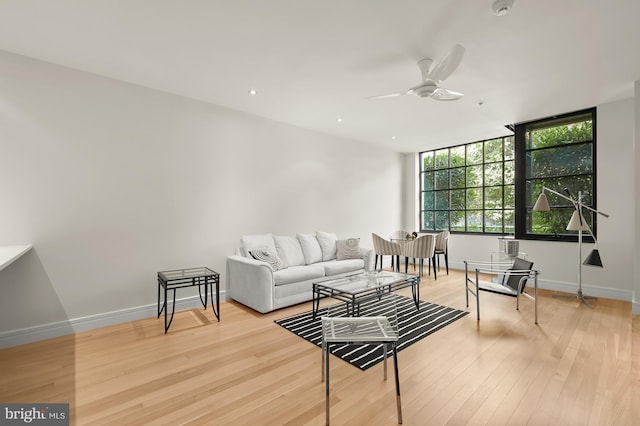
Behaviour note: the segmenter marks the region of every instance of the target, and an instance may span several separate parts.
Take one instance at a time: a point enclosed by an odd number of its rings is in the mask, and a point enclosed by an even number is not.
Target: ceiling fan
[[[438,83],[446,79],[453,73],[460,63],[465,52],[465,48],[461,44],[456,44],[445,57],[435,63],[429,58],[422,59],[416,63],[420,69],[423,82],[404,91],[371,97],[371,99],[393,97],[405,95],[413,95],[423,98],[428,97],[435,100],[446,101],[456,100],[461,98],[464,94],[445,88],[439,87]]]

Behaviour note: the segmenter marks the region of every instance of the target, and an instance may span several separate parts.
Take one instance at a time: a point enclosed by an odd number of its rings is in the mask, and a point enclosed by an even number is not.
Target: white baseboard
[[[640,302],[633,302],[633,291],[590,285],[583,285],[583,293],[590,296],[632,302],[632,313],[640,315]],[[539,288],[549,290],[568,293],[575,293],[577,290],[577,283],[555,281],[540,279],[538,281]],[[449,261],[449,267],[453,269],[458,269],[464,271],[465,267],[464,262]],[[443,267],[441,263],[441,272]]]
[[[586,295],[616,300],[627,301],[631,302],[633,297],[633,291],[590,285],[583,285],[583,293]],[[547,280],[539,278],[538,283],[539,288],[549,290],[570,293],[576,293],[578,284],[576,283]],[[464,271],[465,267],[464,263],[457,263],[450,262],[450,268],[460,269]],[[634,314],[635,310],[640,308],[633,306]]]
[[[0,333],[0,349],[11,347],[34,342],[90,330],[151,317],[157,317],[157,307],[155,303],[147,305],[116,311],[104,313],[63,321],[8,331]],[[203,306],[198,295],[176,300],[175,310],[177,311],[195,308]],[[227,299],[224,291],[220,291],[220,298],[221,302]]]
[[[633,293],[628,290],[617,289],[590,285],[583,285],[582,290],[584,295],[631,302],[632,301]],[[556,291],[567,293],[576,293],[577,289],[577,283],[571,283],[552,281],[548,281],[539,279],[539,288]]]

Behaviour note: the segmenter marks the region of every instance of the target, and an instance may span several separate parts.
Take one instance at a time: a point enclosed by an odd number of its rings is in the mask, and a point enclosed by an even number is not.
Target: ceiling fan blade
[[[448,101],[457,100],[464,96],[462,93],[456,92],[448,89],[442,88],[437,88],[430,96],[432,99],[442,101]]]
[[[437,81],[442,81],[449,77],[459,65],[465,53],[465,49],[461,44],[456,44],[448,54],[434,65],[428,74],[428,78]]]
[[[384,98],[395,97],[405,95],[409,92],[405,91],[403,92],[399,92],[381,95],[373,96],[365,98],[367,99],[375,99]]]

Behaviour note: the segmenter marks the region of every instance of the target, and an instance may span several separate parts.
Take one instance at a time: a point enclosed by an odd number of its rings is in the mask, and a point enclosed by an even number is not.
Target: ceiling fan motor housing
[[[430,97],[434,92],[437,88],[436,84],[432,82],[429,82],[414,88],[412,93],[419,97]]]

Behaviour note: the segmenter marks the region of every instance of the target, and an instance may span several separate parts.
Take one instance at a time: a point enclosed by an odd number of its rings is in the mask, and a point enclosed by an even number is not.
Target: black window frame
[[[504,180],[504,164],[506,160],[504,156],[504,139],[513,138],[514,184],[514,231],[506,230],[503,213],[503,232],[487,232],[485,218],[487,209],[485,203],[485,193],[486,183],[482,181],[482,209],[467,209],[469,187],[465,177],[465,188],[449,187],[448,191],[465,189],[464,208],[465,215],[470,211],[482,211],[482,231],[468,231],[468,222],[465,218],[465,230],[452,229],[451,218],[451,196],[449,196],[448,219],[448,229],[451,233],[485,235],[514,235],[516,239],[529,240],[560,241],[578,242],[578,232],[561,230],[560,233],[534,234],[528,231],[528,223],[533,205],[540,193],[531,194],[527,192],[528,182],[537,181],[585,177],[591,182],[591,187],[585,191],[588,206],[597,210],[597,108],[594,107],[506,126],[513,134],[462,144],[419,152],[419,204],[420,232],[429,232],[443,230],[437,226],[436,215],[438,211],[434,195],[434,206],[430,209],[425,209],[424,192],[425,174],[423,154],[433,152],[435,165],[437,151],[448,150],[448,171],[461,167],[467,168],[467,146],[492,141],[498,139],[503,139],[503,175],[502,188],[508,185]],[[556,149],[570,147],[582,147],[591,146],[591,172],[538,177],[527,177],[527,165],[528,153],[545,149]],[[540,148],[528,148],[526,138],[528,129],[551,127],[555,123],[566,123],[586,115],[591,115],[591,140],[587,140]],[[546,193],[554,210],[564,210],[568,215],[574,210],[569,201],[557,199],[553,202],[554,194]],[[465,156],[465,166],[452,166],[450,158],[451,150],[464,146]],[[587,219],[593,233],[597,239],[597,215],[585,209],[583,213]],[[424,228],[424,212],[433,212],[434,229]],[[583,232],[583,242],[595,242],[591,235]],[[557,192],[564,193],[564,188],[547,185],[547,187]],[[483,149],[482,159],[483,177],[485,170],[485,150]],[[503,190],[503,204],[501,210],[511,210],[504,205],[505,194]],[[430,190],[435,193],[437,189],[434,176],[434,187]]]
[[[516,224],[515,183],[516,163],[515,142],[513,133],[501,136],[437,149],[426,150],[419,153],[419,176],[420,180],[419,189],[420,194],[419,201],[420,232],[430,232],[448,230],[453,233],[462,234],[493,235],[498,236],[510,234],[514,234]],[[449,205],[447,209],[438,209],[436,200],[432,209],[425,209],[425,192],[431,192],[436,193],[441,190],[448,191],[465,190],[464,200],[465,230],[452,229],[451,216],[451,195],[448,199]],[[426,191],[424,187],[426,173],[448,170],[451,177],[451,170],[465,169],[465,187],[452,187],[450,177],[448,189],[437,189],[434,176],[434,188]],[[438,169],[424,170],[424,154],[434,153],[434,164],[437,160],[437,151],[448,150],[448,167]],[[500,184],[487,184],[485,178],[487,166],[501,162],[502,172],[502,179]],[[488,208],[486,204],[486,189],[499,187],[502,189],[502,205],[498,208]],[[502,149],[500,160],[486,160],[486,144],[501,139]],[[502,222],[500,231],[487,231],[487,215],[492,211],[501,211]],[[482,166],[482,185],[468,185],[466,168]],[[468,191],[482,187],[482,208],[468,208]],[[482,144],[482,160],[478,163],[468,164],[468,147],[477,144]],[[482,219],[482,231],[469,230],[468,216],[470,212],[481,213]],[[463,147],[465,154],[465,160],[463,165],[451,165],[451,151]],[[436,213],[446,211],[448,225],[446,229],[437,226]],[[424,228],[424,212],[433,212],[434,228]],[[505,182],[505,175],[507,171],[505,165],[509,162],[513,162],[513,181]],[[504,190],[508,187],[513,187],[513,204],[505,205],[507,194]],[[513,148],[513,155],[508,158],[505,154],[505,149],[507,139]],[[513,228],[509,227],[505,217],[505,210],[513,215]],[[462,210],[452,209],[456,211]]]
[[[568,178],[582,176],[590,176],[591,182],[591,188],[586,192],[590,203],[585,205],[597,210],[597,107],[585,109],[526,122],[514,124],[515,135],[516,165],[516,221],[515,238],[525,240],[562,241],[578,242],[578,231],[565,231],[561,234],[537,234],[529,232],[528,225],[533,205],[540,193],[528,194],[529,182],[534,181],[542,182],[546,179],[551,180],[558,178]],[[528,148],[526,137],[528,129],[547,125],[556,122],[566,122],[586,115],[591,115],[592,125],[592,139],[570,144],[576,147],[591,145],[591,173],[566,174],[553,176],[539,177],[527,177],[527,153],[539,150],[535,148]],[[597,239],[597,215],[590,213],[586,208],[583,212],[593,232]],[[569,202],[564,199],[562,207],[552,205],[552,209],[565,209],[569,212],[572,208]],[[593,238],[587,233],[583,232],[583,242],[594,242]],[[549,185],[548,188],[564,194],[564,188]],[[551,205],[554,195],[547,191],[547,195]],[[547,147],[543,149],[555,149],[552,147]],[[573,197],[578,196],[574,192]]]

